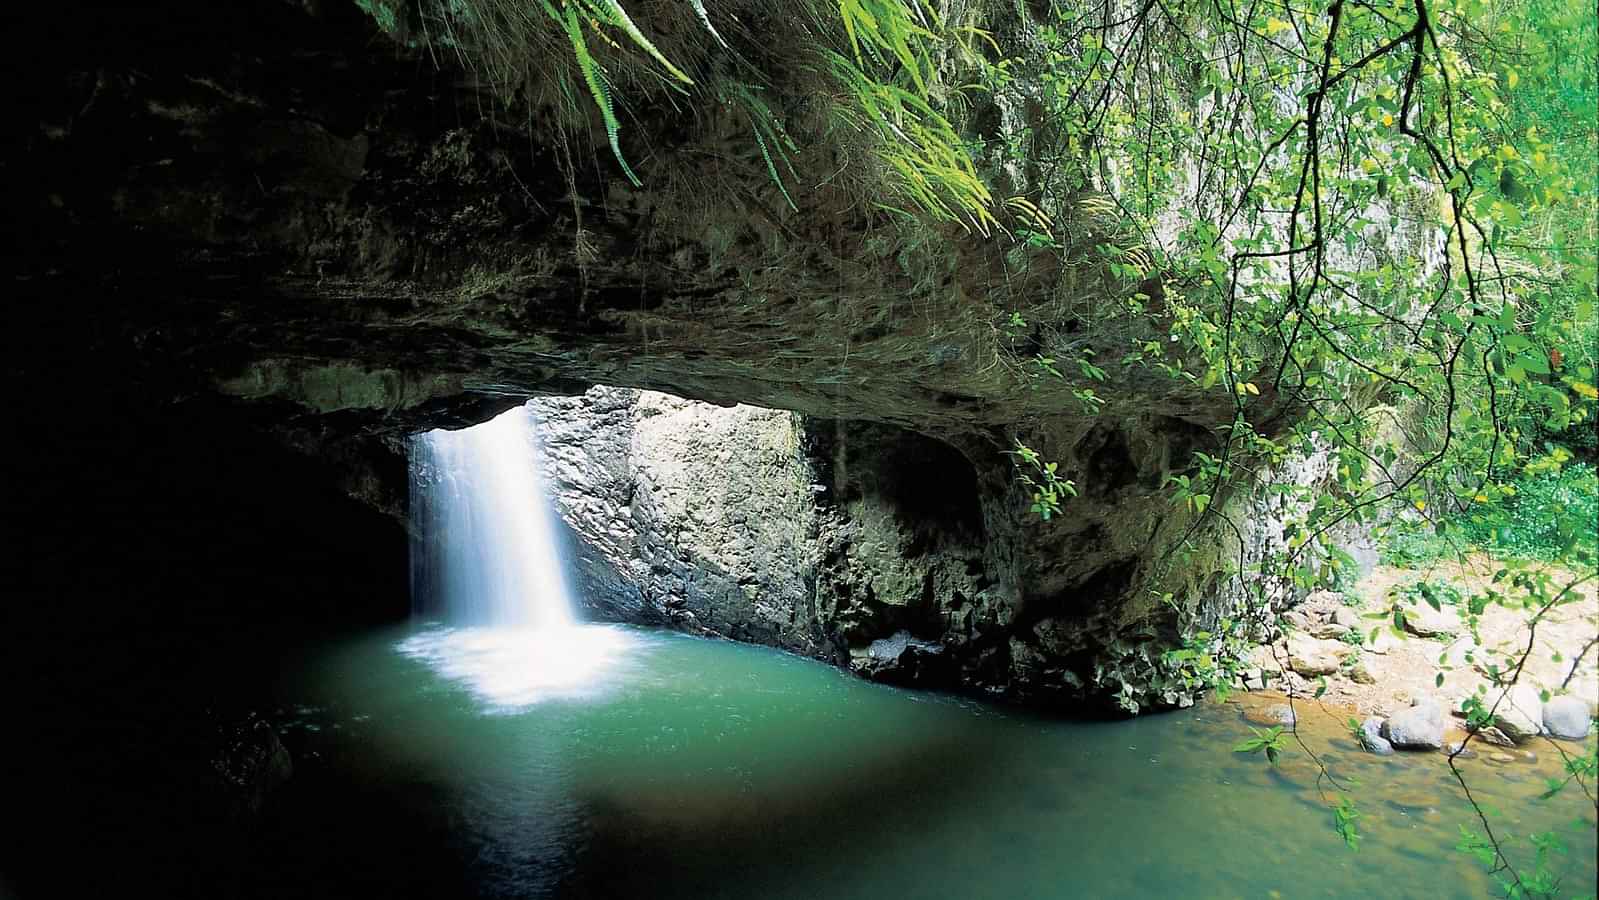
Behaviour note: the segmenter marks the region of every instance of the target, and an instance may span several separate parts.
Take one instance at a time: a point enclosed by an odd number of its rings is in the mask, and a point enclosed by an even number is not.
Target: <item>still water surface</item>
[[[281,723],[303,766],[266,830],[267,855],[284,890],[377,891],[393,896],[841,898],[1258,897],[1491,897],[1492,881],[1454,846],[1471,815],[1440,754],[1371,758],[1346,740],[1338,717],[1302,707],[1304,738],[1337,775],[1355,780],[1364,839],[1358,853],[1344,848],[1304,755],[1296,749],[1275,772],[1260,758],[1230,752],[1249,732],[1233,703],[1116,722],[1068,722],[1034,717],[961,699],[870,684],[818,663],[763,648],[620,626],[585,626],[557,647],[503,633],[433,628],[375,633],[316,654],[288,689],[301,703]],[[1540,762],[1497,765],[1484,756],[1461,763],[1475,791],[1503,812],[1495,825],[1511,833],[1558,828],[1571,849],[1559,863],[1575,893],[1591,892],[1595,877],[1594,807],[1574,788],[1548,802],[1537,801],[1555,750],[1540,744]],[[537,661],[541,657],[587,667],[578,679]]]

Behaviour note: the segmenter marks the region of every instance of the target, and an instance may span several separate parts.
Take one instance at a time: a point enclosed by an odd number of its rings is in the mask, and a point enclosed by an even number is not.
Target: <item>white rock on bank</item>
[[[1350,669],[1348,673],[1350,680],[1360,684],[1370,685],[1378,683],[1378,674],[1371,660],[1363,657],[1356,662]]]
[[[1367,751],[1377,755],[1384,756],[1393,754],[1395,750],[1391,743],[1383,735],[1384,721],[1375,715],[1363,721],[1360,726],[1358,740],[1361,746]]]
[[[1503,732],[1518,743],[1535,737],[1542,732],[1542,701],[1538,690],[1530,685],[1518,684],[1509,689],[1494,708],[1492,699],[1485,701],[1495,712],[1494,724]],[[1490,699],[1494,694],[1490,691]]]
[[[1430,605],[1423,603],[1412,607],[1407,607],[1403,610],[1404,630],[1419,637],[1428,638],[1452,637],[1462,630],[1462,622],[1453,609],[1434,610]]]
[[[1370,628],[1371,620],[1362,620],[1359,613],[1356,609],[1346,606],[1342,606],[1334,612],[1332,621],[1350,630],[1359,631]]]
[[[1552,698],[1542,705],[1541,716],[1544,729],[1551,736],[1568,739],[1581,739],[1587,736],[1590,725],[1590,712],[1587,702],[1578,697],[1567,695]]]
[[[1445,719],[1443,707],[1437,702],[1430,700],[1417,700],[1411,707],[1393,715],[1383,723],[1382,734],[1395,748],[1436,750],[1443,746]]]
[[[1340,669],[1342,654],[1351,648],[1339,641],[1323,640],[1301,635],[1295,635],[1288,640],[1287,647],[1290,668],[1301,675],[1314,677],[1333,674]]]

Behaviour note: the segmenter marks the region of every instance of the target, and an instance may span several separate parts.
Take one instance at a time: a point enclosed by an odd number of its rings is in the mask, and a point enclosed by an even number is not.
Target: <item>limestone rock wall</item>
[[[893,426],[813,417],[747,406],[721,407],[648,391],[596,387],[579,396],[533,399],[556,505],[566,523],[584,602],[591,617],[653,624],[772,645],[843,665],[866,677],[920,686],[950,688],[1038,705],[1096,702],[1127,710],[1186,704],[1191,698],[1161,665],[1161,653],[1176,642],[1178,616],[1214,617],[1230,596],[1215,583],[1189,585],[1177,608],[1150,605],[1142,588],[1162,578],[1139,549],[1186,525],[1140,477],[1112,478],[1125,449],[1115,437],[1095,438],[1076,467],[1096,478],[1074,502],[1079,514],[1044,524],[1028,512],[1004,453],[982,444],[960,447]]]
[[[595,387],[582,396],[532,400],[546,454],[546,470],[560,513],[572,532],[574,553],[589,613],[605,618],[657,623],[789,648],[815,656],[831,657],[832,644],[815,611],[813,586],[819,559],[821,516],[813,498],[812,470],[802,450],[799,417],[790,413],[745,406],[724,408],[652,392]]]
[[[971,465],[949,445],[891,427],[804,418],[792,413],[747,406],[720,407],[647,391],[595,387],[581,396],[532,400],[556,505],[568,527],[585,607],[595,617],[657,624],[778,646],[888,679],[953,686],[953,665],[944,662],[945,644],[956,645],[981,614],[989,581],[982,543],[982,515]]]

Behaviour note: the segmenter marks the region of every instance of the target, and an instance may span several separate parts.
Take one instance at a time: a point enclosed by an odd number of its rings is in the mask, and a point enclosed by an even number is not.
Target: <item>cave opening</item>
[[[1463,637],[1386,628],[1427,570],[1299,596],[1301,570],[1269,566],[1302,498],[1318,516],[1358,497],[1373,462],[1407,485],[1446,397],[1456,426],[1505,428],[1506,473],[1570,442],[1567,471],[1593,458],[1594,362],[1567,223],[1593,192],[1558,190],[1586,132],[1521,127],[1562,72],[1516,62],[1502,38],[1415,7],[1438,37],[1410,47],[1403,22],[1359,4],[1261,6],[1219,29],[1202,8],[1051,3],[647,3],[642,0],[165,0],[158,4],[14,4],[10,124],[0,154],[7,199],[7,450],[0,670],[8,693],[0,897],[419,898],[1186,896],[1481,894],[1497,885],[1449,852],[1473,817],[1431,752],[1376,759],[1368,728],[1255,694],[1209,703],[1208,687],[1285,687],[1363,715],[1437,711],[1448,760],[1518,831],[1508,851],[1546,883],[1594,884],[1592,798],[1540,795],[1569,772],[1537,694],[1523,732],[1447,731],[1465,687],[1498,683]],[[1418,104],[1505,113],[1448,157],[1541,176],[1527,202],[1454,204],[1482,220],[1505,277],[1472,278],[1481,254],[1442,252],[1456,180],[1416,177],[1382,108],[1396,53],[1414,61]],[[1589,632],[1525,660],[1578,706],[1573,761],[1592,758],[1593,591],[1538,626],[1539,641]],[[1285,163],[1319,178],[1315,277],[1283,300],[1279,267],[1303,259],[1292,213],[1250,214],[1293,182]],[[1314,80],[1305,53],[1335,61],[1341,92],[1285,90],[1271,76]],[[1230,640],[1228,618],[1253,602],[1272,653]],[[1078,482],[1058,513],[1028,503],[1045,471]],[[1438,347],[1508,353],[1483,367],[1435,366]],[[1398,496],[1405,521],[1442,518],[1436,496]],[[1212,463],[1267,490],[1199,489]],[[1319,140],[1324,158],[1380,163],[1330,172],[1297,165]],[[1360,801],[1360,864],[1341,852],[1352,809],[1327,804]],[[1477,456],[1474,436],[1448,434],[1446,466]],[[1471,625],[1473,604],[1412,605]],[[1085,709],[1119,716],[1174,708],[1181,714],[1087,723]],[[1515,298],[1485,311],[1458,284]],[[1235,753],[1266,732],[1287,754]],[[1236,178],[1264,147],[1258,191]],[[1592,29],[1543,29],[1581,45]],[[1447,74],[1464,53],[1478,78]]]
[[[1122,488],[1136,482],[1138,475],[1138,466],[1132,455],[1126,433],[1117,427],[1096,427],[1078,443],[1074,451],[1076,456],[1083,460],[1084,490],[1091,495],[1098,497],[1112,497]]]
[[[918,535],[918,546],[926,548],[938,542],[940,533],[976,541],[983,533],[983,513],[977,473],[970,459],[949,443],[908,429],[878,423],[855,421],[821,421],[807,424],[806,434],[824,477],[829,479],[839,502],[848,503],[869,498],[880,502]]]

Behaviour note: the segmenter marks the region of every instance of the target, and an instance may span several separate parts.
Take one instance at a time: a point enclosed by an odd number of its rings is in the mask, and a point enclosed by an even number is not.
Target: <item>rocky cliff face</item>
[[[1145,562],[1134,543],[1160,531],[1160,521],[1145,519],[1153,490],[1099,490],[1125,503],[1118,533],[1105,532],[1089,540],[1018,512],[1006,461],[987,447],[970,456],[948,443],[887,425],[814,418],[749,406],[719,407],[652,392],[598,388],[579,396],[534,400],[558,506],[570,529],[588,613],[596,618],[647,622],[777,646],[843,665],[867,677],[920,686],[954,688],[1040,705],[1096,700],[1129,709],[1185,703],[1188,696],[1159,664],[1159,654],[1173,639],[1128,592]],[[1113,523],[1117,514],[1090,492],[1087,498]],[[1065,584],[1047,595],[1035,587],[1049,578]]]
[[[800,445],[801,426],[795,414],[744,406],[722,408],[650,392],[596,388],[579,397],[547,398],[532,402],[546,454],[546,472],[563,518],[572,529],[583,598],[591,615],[614,620],[652,622],[774,645],[832,659],[832,638],[815,608],[814,589],[823,524],[813,497],[813,474]]]

